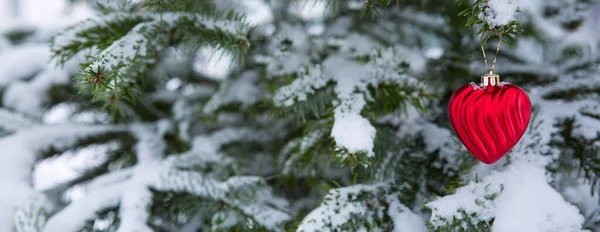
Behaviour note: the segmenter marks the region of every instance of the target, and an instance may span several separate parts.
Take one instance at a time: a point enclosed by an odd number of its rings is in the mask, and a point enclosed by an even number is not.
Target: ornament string
[[[488,62],[484,46],[481,43],[481,48],[487,72],[492,73],[493,73],[494,68],[495,68],[497,57],[498,56],[502,40],[501,36],[499,39],[499,41],[497,47],[496,52],[492,65],[491,69],[489,68],[488,63]]]

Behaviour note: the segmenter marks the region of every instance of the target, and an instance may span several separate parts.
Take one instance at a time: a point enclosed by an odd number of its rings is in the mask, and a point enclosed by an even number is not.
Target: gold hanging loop
[[[488,66],[487,59],[485,51],[484,46],[485,45],[481,44],[481,48],[484,60],[484,61],[486,68],[486,72],[489,72],[490,70]]]
[[[486,53],[483,44],[481,44],[481,48],[487,73],[482,76],[481,77],[481,86],[495,86],[499,84],[500,83],[500,79],[499,75],[492,73],[495,68],[496,63],[500,48],[502,40],[502,36],[499,36],[499,41],[497,47],[496,52],[491,69],[489,68]]]
[[[502,38],[503,37],[499,36],[499,41],[497,47],[496,52],[491,69],[489,68],[486,54],[484,46],[481,43],[481,48],[484,60],[485,65],[486,67],[486,71],[489,73],[493,73],[493,71],[495,68],[496,63],[500,48],[502,40]]]
[[[494,72],[493,71],[495,67],[496,63],[496,62],[499,52],[502,40],[502,39],[501,35],[499,38],[499,42],[498,42],[495,56],[493,62],[492,67],[490,71]]]

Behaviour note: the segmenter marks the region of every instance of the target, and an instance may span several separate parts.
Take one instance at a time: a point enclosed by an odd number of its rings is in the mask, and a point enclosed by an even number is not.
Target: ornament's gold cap
[[[481,86],[485,87],[489,85],[494,86],[498,85],[500,83],[500,79],[499,75],[495,74],[490,70],[488,73],[481,76]]]

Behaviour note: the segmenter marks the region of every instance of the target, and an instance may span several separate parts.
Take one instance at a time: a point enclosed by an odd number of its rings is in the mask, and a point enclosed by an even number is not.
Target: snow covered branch
[[[86,196],[70,203],[67,207],[59,211],[48,220],[42,231],[46,232],[57,231],[78,231],[82,229],[89,220],[93,220],[96,216],[97,212],[110,207],[114,207],[118,206],[121,199],[122,192],[128,187],[125,182],[119,184],[110,186],[87,193]]]
[[[252,104],[257,102],[260,96],[260,90],[256,87],[256,82],[259,78],[259,74],[256,72],[247,72],[240,75],[239,79],[229,80],[222,84],[218,92],[212,96],[210,100],[206,104],[203,109],[205,113],[212,113],[221,107],[233,103],[241,103],[243,107],[247,107]]]
[[[122,99],[132,102],[136,99],[133,90],[137,83],[141,83],[147,72],[158,63],[159,55],[170,46],[181,45],[196,49],[202,46],[210,46],[235,53],[242,53],[250,44],[244,36],[248,29],[244,22],[232,20],[217,20],[198,13],[163,12],[159,14],[151,13],[142,13],[116,12],[87,20],[71,27],[61,34],[53,38],[51,45],[54,56],[61,64],[84,51],[98,51],[98,55],[89,57],[82,76],[79,80],[85,91],[90,90],[94,95],[96,100],[101,100],[111,103],[117,103]]]
[[[482,34],[482,43],[488,40],[492,35],[496,35],[500,36],[507,35],[514,38],[516,34],[521,32],[519,26],[523,23],[516,18],[516,13],[520,12],[518,0],[477,0],[473,1],[469,0],[457,0],[458,6],[466,5],[466,8],[459,14],[467,17],[467,26],[472,27],[477,25],[481,27],[478,30],[478,34]]]
[[[314,210],[305,217],[297,230],[298,232],[321,231],[358,231],[376,228],[387,231],[406,231],[423,232],[427,231],[423,219],[401,203],[398,199],[398,195],[392,192],[401,190],[394,188],[390,188],[394,184],[386,183],[381,184],[367,185],[358,185],[330,190],[319,207]],[[381,223],[387,217],[391,218],[391,224]]]
[[[44,227],[44,231],[55,231],[59,228],[63,231],[78,231],[85,225],[87,221],[95,218],[98,211],[109,208],[119,207],[120,222],[118,231],[153,231],[148,225],[150,217],[148,209],[152,204],[152,194],[151,189],[167,192],[184,192],[192,194],[203,199],[226,204],[228,209],[240,213],[239,223],[244,223],[246,217],[251,218],[260,226],[277,232],[284,222],[290,219],[288,214],[281,210],[286,207],[287,202],[274,196],[262,178],[251,176],[233,176],[224,181],[219,180],[225,172],[218,170],[232,164],[231,160],[218,152],[223,144],[238,140],[245,140],[265,137],[246,137],[254,131],[234,129],[217,131],[209,137],[195,137],[192,149],[186,153],[164,157],[165,143],[162,136],[170,130],[170,124],[166,121],[160,121],[155,125],[135,125],[131,127],[132,132],[138,139],[135,149],[137,160],[135,166],[125,169],[117,170],[99,177],[92,181],[86,188],[88,192],[84,198],[76,200],[52,217]],[[206,170],[194,169],[202,166],[212,167]]]
[[[338,56],[332,56],[326,59],[322,64],[311,67],[305,72],[301,72],[299,77],[289,85],[280,88],[274,98],[276,105],[284,107],[289,107],[298,102],[304,101],[311,95],[333,82],[337,83],[333,89],[338,99],[334,104],[334,122],[331,134],[339,148],[344,149],[347,153],[352,154],[364,152],[369,157],[373,157],[373,141],[375,137],[376,131],[369,121],[361,115],[363,108],[372,97],[369,87],[377,88],[378,86],[387,84],[400,86],[402,91],[396,93],[409,100],[407,104],[412,104],[418,107],[423,104],[421,96],[425,91],[424,87],[415,77],[405,74],[406,70],[397,68],[405,61],[397,56],[395,48],[371,54],[371,60],[364,65],[352,60]]]
[[[3,181],[0,182],[0,188],[12,190],[0,193],[0,230],[11,231],[13,223],[13,216],[16,208],[23,206],[30,197],[33,197],[34,193],[31,184],[31,170],[36,160],[44,150],[52,148],[57,149],[66,149],[83,139],[112,132],[122,131],[123,127],[113,126],[82,126],[67,125],[63,126],[39,126],[24,130],[21,130],[9,136],[0,139],[0,146],[3,150],[4,154],[0,163],[0,175]]]
[[[430,222],[435,228],[447,228],[451,225],[456,226],[455,229],[464,228],[490,229],[490,224],[493,219],[492,230],[501,232],[518,231],[547,231],[551,230],[570,231],[583,231],[581,229],[584,219],[579,213],[576,207],[566,202],[562,196],[546,182],[545,170],[525,162],[508,165],[507,169],[487,176],[479,183],[471,183],[464,187],[459,188],[455,194],[447,196],[427,204],[427,206],[433,210]],[[455,222],[459,220],[466,220],[469,224],[460,224]]]

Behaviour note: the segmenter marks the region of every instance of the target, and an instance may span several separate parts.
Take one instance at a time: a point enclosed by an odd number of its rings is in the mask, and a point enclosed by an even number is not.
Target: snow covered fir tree
[[[0,0],[0,232],[151,231],[184,232],[207,231],[383,231],[406,232],[445,231],[543,232],[600,231],[600,58],[599,53],[600,0],[143,0],[20,0]],[[448,120],[448,102],[453,92],[462,85],[477,81],[485,71],[480,43],[492,61],[500,37],[504,40],[494,70],[503,80],[524,88],[532,103],[533,113],[526,133],[506,156],[490,166],[479,161],[460,143]]]

